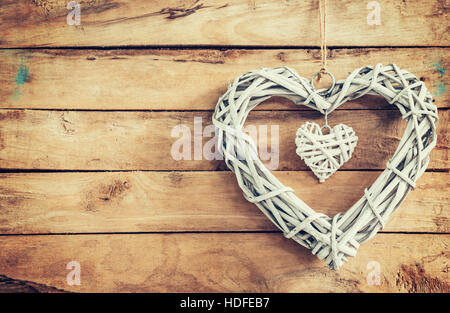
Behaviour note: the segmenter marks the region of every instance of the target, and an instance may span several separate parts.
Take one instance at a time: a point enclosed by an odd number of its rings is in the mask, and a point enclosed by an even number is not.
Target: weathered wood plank
[[[211,127],[211,112],[110,112],[78,111],[0,110],[0,168],[29,169],[108,170],[210,170],[226,168],[218,153],[219,160],[207,160],[215,157],[212,153],[214,127]],[[352,158],[344,165],[342,169],[384,169],[386,163],[394,152],[403,132],[405,124],[398,111],[380,110],[346,111],[340,110],[332,113],[329,118],[331,126],[342,122],[353,127],[359,137],[359,141]],[[247,124],[251,136],[259,139],[260,157],[271,169],[286,170],[306,169],[304,162],[296,155],[294,141],[297,128],[308,119],[323,124],[323,116],[315,111],[257,111],[250,114]],[[449,121],[449,110],[441,110],[438,128],[438,144],[432,153],[429,169],[449,169],[448,153]],[[176,159],[183,157],[178,151],[187,152],[184,159]],[[181,142],[185,144],[181,147],[176,146]],[[202,132],[207,138],[201,137]]]
[[[22,50],[0,50],[0,108],[88,109],[102,110],[137,109],[182,110],[213,110],[219,97],[224,93],[228,82],[250,70],[266,67],[288,66],[298,69],[299,74],[305,77],[311,77],[320,66],[320,55],[318,50],[109,50]],[[450,94],[446,91],[450,83],[450,76],[446,73],[450,60],[448,48],[399,49],[383,48],[365,49],[339,49],[330,51],[329,60],[329,69],[338,79],[342,79],[359,66],[395,63],[400,67],[408,70],[424,81],[435,97],[437,107],[450,107]],[[343,105],[342,108],[355,109],[392,108],[385,100],[379,97],[365,97]],[[304,106],[296,106],[287,100],[273,99],[256,109],[300,109]]]
[[[277,230],[257,208],[245,200],[231,172],[102,172],[98,173],[13,173],[0,175],[0,233],[7,234],[125,232],[231,231],[256,231]],[[450,203],[448,173],[425,173],[415,190],[410,193],[404,203],[392,217],[384,230],[390,232],[429,232],[450,233],[450,224],[448,220]],[[347,209],[363,195],[364,189],[375,180],[380,172],[337,172],[328,183],[319,184],[310,172],[280,172],[275,175],[285,184],[293,188],[301,198],[313,208],[330,216]]]
[[[92,46],[155,45],[221,45],[304,46],[319,45],[318,9],[317,2],[297,0],[293,1],[262,0],[254,1],[230,0],[206,0],[182,1],[176,0],[140,1],[78,1],[81,5],[81,22],[79,26],[69,26],[67,22],[67,1],[57,0],[40,0],[30,1],[2,1],[0,5],[0,47],[48,46]],[[448,28],[446,21],[449,7],[447,1],[420,0],[398,1],[379,0],[381,17],[381,25],[371,25],[367,22],[368,14],[375,9],[367,9],[367,2],[331,0],[327,2],[328,11],[327,26],[328,34],[328,44],[335,46],[432,46],[449,45]]]
[[[449,292],[448,263],[449,257],[448,246],[450,235],[380,234],[360,247],[358,255],[343,266],[340,271],[330,271],[325,264],[304,248],[278,234],[260,234],[238,233],[230,234],[205,233],[199,234],[72,235],[54,236],[12,236],[0,237],[0,272],[7,276],[52,286],[69,291],[126,292],[415,292]],[[71,286],[66,283],[66,277],[70,271],[66,269],[66,264],[72,261],[80,262],[81,284]],[[375,261],[379,264],[380,284],[376,286],[373,274],[377,269]]]

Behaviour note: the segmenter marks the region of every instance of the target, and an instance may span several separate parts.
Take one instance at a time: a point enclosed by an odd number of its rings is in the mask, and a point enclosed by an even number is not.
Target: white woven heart
[[[424,83],[411,73],[392,64],[387,66],[379,64],[373,67],[367,66],[356,69],[345,80],[340,80],[325,94],[314,88],[312,81],[298,75],[297,71],[286,67],[251,71],[235,79],[223,96],[219,98],[212,120],[217,129],[218,146],[228,167],[235,173],[238,184],[247,200],[255,204],[285,235],[305,247],[335,270],[348,260],[348,256],[354,256],[361,243],[370,239],[384,226],[391,215],[406,197],[428,165],[430,152],[437,143],[436,124],[438,120],[437,107],[433,104],[433,100]],[[332,218],[317,212],[295,195],[292,189],[282,184],[264,165],[257,155],[257,147],[251,138],[243,130],[246,119],[252,109],[265,100],[273,96],[280,96],[290,99],[296,104],[301,104],[327,115],[344,103],[366,95],[380,96],[398,108],[407,125],[403,136],[396,151],[388,162],[386,168],[371,186],[366,188],[361,198],[345,212],[338,213]]]
[[[295,142],[297,146],[296,152],[322,183],[332,175],[346,162],[350,159],[357,143],[358,138],[352,128],[344,124],[339,124],[330,129],[329,134],[323,134],[322,129],[319,125],[313,122],[307,122],[300,127],[297,131]]]

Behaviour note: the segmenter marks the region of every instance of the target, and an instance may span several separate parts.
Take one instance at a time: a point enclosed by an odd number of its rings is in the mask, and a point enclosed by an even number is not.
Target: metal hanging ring
[[[318,71],[312,76],[311,81],[311,85],[313,89],[316,93],[320,95],[325,96],[330,94],[334,88],[336,83],[335,78],[333,74],[329,72]],[[325,88],[316,90],[315,85],[314,87],[314,82],[315,78],[320,74],[320,75],[324,74],[328,75],[331,78],[332,82],[331,86],[329,88]]]

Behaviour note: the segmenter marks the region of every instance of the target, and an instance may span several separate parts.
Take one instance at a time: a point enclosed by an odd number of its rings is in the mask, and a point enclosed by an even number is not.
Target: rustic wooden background
[[[0,291],[53,291],[138,292],[142,291],[207,292],[449,292],[449,110],[449,1],[413,0],[393,1],[381,0],[381,25],[367,25],[367,1],[328,0],[328,19],[329,69],[340,80],[358,66],[394,63],[416,74],[434,94],[439,111],[438,140],[429,168],[402,206],[394,213],[385,230],[360,248],[358,255],[336,272],[331,271],[307,250],[284,238],[256,208],[244,200],[234,178],[221,161],[195,160],[175,161],[170,154],[173,127],[182,123],[193,128],[194,117],[202,117],[204,126],[208,125],[218,97],[225,91],[227,82],[251,69],[286,65],[296,68],[302,76],[309,77],[318,69],[320,64],[317,0],[258,0],[140,1],[119,0],[81,1],[81,26],[69,26],[66,22],[68,0],[0,1]],[[360,140],[352,159],[326,183],[319,185],[295,153],[293,143],[296,129],[307,120],[321,121],[319,114],[279,99],[272,99],[251,114],[248,123],[256,125],[280,125],[280,158],[277,176],[320,212],[334,214],[351,206],[380,173],[399,141],[405,125],[396,109],[377,98],[365,97],[344,105],[330,116],[330,123],[345,122],[356,130]],[[81,264],[81,285],[68,285],[66,264],[75,260]],[[367,283],[371,261],[379,262],[381,278],[379,286]]]

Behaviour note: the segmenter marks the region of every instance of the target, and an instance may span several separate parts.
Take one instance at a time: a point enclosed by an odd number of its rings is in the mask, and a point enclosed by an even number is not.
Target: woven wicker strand
[[[336,270],[351,256],[355,256],[357,249],[361,243],[370,239],[385,225],[389,217],[404,199],[428,165],[430,152],[436,144],[436,125],[438,118],[437,109],[423,82],[407,71],[399,69],[396,65],[383,66],[379,64],[374,67],[366,66],[353,71],[345,80],[338,81],[327,96],[321,96],[322,92],[313,88],[310,81],[298,75],[296,71],[287,67],[251,71],[235,79],[226,92],[218,101],[212,120],[218,131],[218,145],[227,165],[234,173],[246,199],[256,205],[284,234],[306,248],[311,249],[313,254],[327,263],[330,268]],[[366,94],[383,96],[389,103],[393,104],[400,110],[402,117],[407,123],[405,132],[394,154],[387,164],[386,168],[372,185],[366,189],[363,196],[346,212],[337,214],[332,218],[316,212],[294,194],[293,190],[283,185],[262,163],[258,157],[256,145],[249,136],[243,132],[244,123],[250,111],[263,101],[273,96],[280,96],[290,99],[296,104],[302,104],[319,111],[323,114],[329,113],[347,101],[361,97]]]

